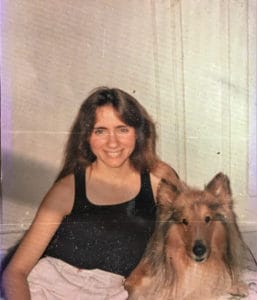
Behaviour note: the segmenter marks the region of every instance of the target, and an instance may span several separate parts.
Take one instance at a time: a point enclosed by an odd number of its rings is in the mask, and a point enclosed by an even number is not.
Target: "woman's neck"
[[[139,193],[141,184],[140,176],[139,172],[135,170],[132,166],[128,165],[117,168],[111,168],[107,166],[97,163],[92,164],[91,166],[87,168],[86,183],[86,192],[88,199],[95,204],[100,204],[104,205],[109,204],[117,204],[122,203],[131,199],[135,197]]]
[[[128,162],[119,167],[111,167],[107,166],[103,163],[96,161],[90,166],[90,173],[95,175],[93,176],[97,178],[105,178],[110,180],[114,180],[121,181],[129,176],[134,174],[138,174],[138,170],[137,172],[133,166],[132,166],[130,162]]]

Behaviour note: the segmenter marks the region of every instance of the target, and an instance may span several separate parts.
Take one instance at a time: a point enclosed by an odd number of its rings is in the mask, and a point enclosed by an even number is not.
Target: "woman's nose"
[[[108,142],[107,140],[108,145],[114,147],[112,146],[116,146],[118,143],[118,137],[117,133],[113,132],[110,132],[108,135]]]

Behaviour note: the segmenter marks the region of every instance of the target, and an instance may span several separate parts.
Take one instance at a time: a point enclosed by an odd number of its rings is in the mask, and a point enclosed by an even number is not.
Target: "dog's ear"
[[[229,178],[224,174],[222,173],[218,173],[207,185],[205,188],[205,190],[209,192],[216,197],[222,201],[227,202],[227,203],[231,204],[231,199],[232,193],[231,191]]]
[[[168,204],[172,203],[176,196],[177,197],[179,193],[180,195],[180,191],[178,187],[172,183],[164,179],[161,179],[161,180],[158,187],[157,194],[157,203],[162,206]]]

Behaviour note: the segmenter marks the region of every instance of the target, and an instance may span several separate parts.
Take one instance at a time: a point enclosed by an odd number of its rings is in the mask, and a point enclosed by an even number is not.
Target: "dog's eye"
[[[184,225],[188,225],[188,221],[185,219],[183,219],[182,222]]]
[[[206,216],[208,217],[205,217],[205,222],[208,223],[211,221],[211,217],[210,216]]]

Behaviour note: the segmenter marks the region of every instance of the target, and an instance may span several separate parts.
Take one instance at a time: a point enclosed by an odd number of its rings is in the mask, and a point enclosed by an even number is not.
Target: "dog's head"
[[[171,257],[178,252],[192,259],[196,262],[204,262],[211,255],[223,257],[228,255],[228,242],[229,227],[228,222],[233,221],[232,200],[229,180],[226,175],[219,173],[209,182],[203,190],[193,189],[185,187],[181,190],[169,183],[164,181],[160,187],[158,194],[158,217],[159,227],[161,227],[165,237],[167,256]]]

